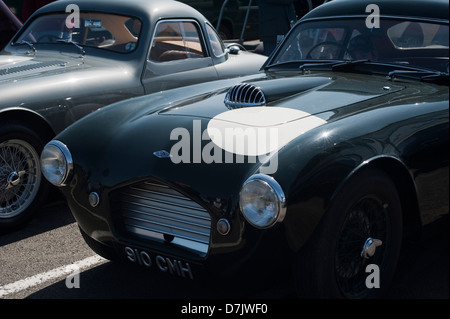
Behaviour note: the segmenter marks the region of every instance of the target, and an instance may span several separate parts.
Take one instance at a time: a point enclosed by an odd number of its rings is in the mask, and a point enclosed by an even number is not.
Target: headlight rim
[[[74,166],[72,156],[67,146],[62,142],[58,140],[52,140],[46,144],[41,154],[41,164],[42,162],[42,156],[46,147],[51,146],[57,148],[64,158],[65,162],[65,171],[63,177],[56,183],[49,181],[49,182],[58,187],[67,186],[71,179],[73,174],[73,168]],[[45,170],[44,167],[40,167],[42,172],[47,180],[49,180],[44,174]]]
[[[254,227],[258,229],[267,229],[272,227],[278,223],[282,222],[286,215],[287,205],[285,193],[279,183],[271,176],[262,173],[258,173],[251,176],[244,182],[241,188],[239,195],[239,205],[241,213],[244,217],[246,221]],[[256,224],[251,220],[247,217],[242,206],[241,197],[242,192],[247,184],[254,181],[259,181],[266,185],[272,192],[277,200],[277,212],[274,219],[269,223],[265,225],[260,225]]]

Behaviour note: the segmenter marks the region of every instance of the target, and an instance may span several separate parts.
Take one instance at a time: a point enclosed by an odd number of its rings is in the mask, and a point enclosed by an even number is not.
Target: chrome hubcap
[[[6,182],[5,189],[8,190],[14,187],[19,185],[21,181],[21,177],[26,173],[23,171],[19,171],[21,172],[13,172],[8,175]]]

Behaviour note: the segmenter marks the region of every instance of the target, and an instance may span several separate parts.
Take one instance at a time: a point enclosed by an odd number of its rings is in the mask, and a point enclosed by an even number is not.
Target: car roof
[[[365,12],[368,5],[378,5],[380,12],[380,16],[404,17],[424,19],[440,20],[449,21],[449,0],[360,0],[333,0],[322,5],[311,11],[302,18],[304,19],[330,17],[353,16],[368,16],[372,11]]]
[[[81,11],[94,11],[107,12],[115,14],[127,15],[139,17],[143,19],[146,18],[150,21],[155,21],[162,18],[183,17],[196,19],[200,21],[206,21],[207,19],[200,13],[192,7],[180,2],[173,0],[94,0],[60,0],[51,3],[38,10],[35,14],[39,14],[58,11],[59,12],[66,12],[67,5],[77,5]]]

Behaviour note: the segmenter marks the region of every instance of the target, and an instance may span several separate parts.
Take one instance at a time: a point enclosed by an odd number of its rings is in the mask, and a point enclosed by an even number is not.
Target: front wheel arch
[[[400,201],[396,187],[391,178],[383,171],[372,167],[367,167],[360,170],[348,180],[332,201],[314,233],[305,246],[298,252],[294,265],[294,275],[299,296],[311,298],[367,298],[380,297],[389,286],[394,274],[402,243],[402,211]],[[382,285],[379,289],[369,289],[364,280],[369,275],[365,273],[367,265],[379,265]],[[364,248],[369,239],[382,240],[383,246],[374,250],[374,254],[363,257]]]
[[[0,124],[3,125],[15,123],[21,125],[25,126],[29,128],[39,136],[43,141],[48,142],[57,134],[47,120],[39,114],[32,111],[25,109],[15,108],[13,109],[8,109],[0,111]]]
[[[415,183],[405,164],[401,162],[398,158],[382,155],[367,160],[359,166],[355,168],[339,186],[331,198],[332,200],[349,179],[363,170],[370,169],[377,169],[387,174],[395,185],[399,195],[402,208],[403,230],[404,236],[410,239],[417,239],[421,235],[422,225]]]

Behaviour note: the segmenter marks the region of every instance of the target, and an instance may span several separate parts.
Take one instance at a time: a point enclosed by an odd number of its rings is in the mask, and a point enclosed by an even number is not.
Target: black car
[[[449,215],[449,2],[445,0],[411,0],[406,7],[402,0],[335,0],[315,8],[298,22],[263,67],[264,72],[238,79],[224,80],[157,93],[111,105],[88,116],[62,132],[44,148],[41,160],[43,174],[62,191],[86,241],[95,252],[111,260],[123,260],[189,280],[210,275],[212,284],[225,281],[219,278],[241,274],[264,280],[292,270],[299,296],[310,298],[363,298],[382,297],[394,276],[404,237],[420,234],[423,226]]]

